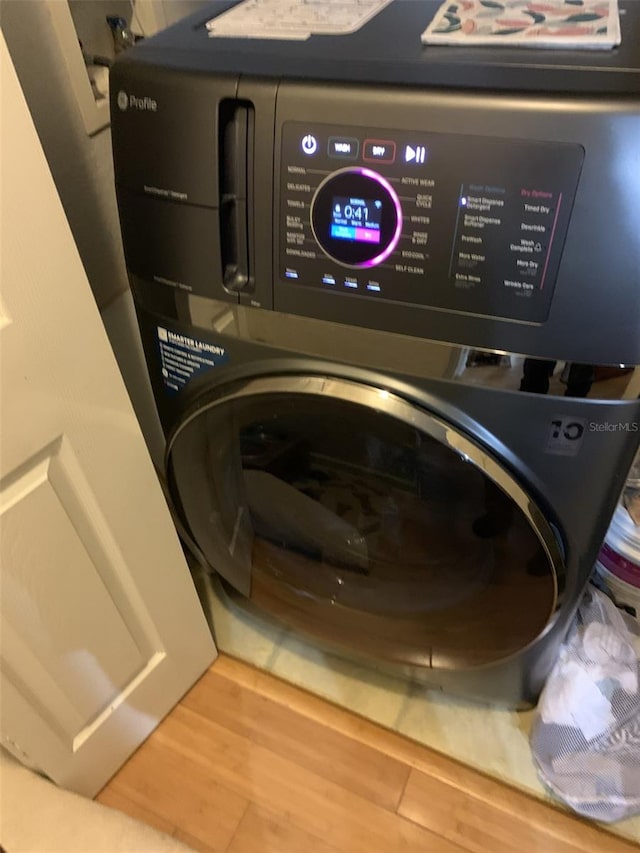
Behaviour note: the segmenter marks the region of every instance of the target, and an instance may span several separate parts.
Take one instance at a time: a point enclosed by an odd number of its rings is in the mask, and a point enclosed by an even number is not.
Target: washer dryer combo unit
[[[166,436],[166,474],[176,511],[208,568],[220,576],[228,593],[333,649],[452,692],[522,707],[535,701],[577,607],[640,439],[640,54],[640,5],[622,0],[623,42],[618,51],[576,54],[473,48],[424,48],[418,39],[438,4],[395,1],[353,34],[284,41],[209,38],[204,22],[233,4],[220,2],[123,54],[111,71],[111,109],[116,185],[126,260],[153,391]]]

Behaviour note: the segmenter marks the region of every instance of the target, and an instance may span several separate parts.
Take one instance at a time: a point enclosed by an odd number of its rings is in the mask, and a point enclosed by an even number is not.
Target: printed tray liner
[[[514,46],[539,48],[610,49],[621,43],[621,34],[617,0],[545,0],[530,2],[526,0],[456,0],[443,3],[422,35],[424,44]]]

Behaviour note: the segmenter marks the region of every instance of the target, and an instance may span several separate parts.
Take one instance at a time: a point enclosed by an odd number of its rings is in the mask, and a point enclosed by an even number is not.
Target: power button
[[[318,148],[318,142],[315,136],[311,134],[306,134],[302,139],[301,144],[301,148],[304,154],[309,155],[315,154]]]

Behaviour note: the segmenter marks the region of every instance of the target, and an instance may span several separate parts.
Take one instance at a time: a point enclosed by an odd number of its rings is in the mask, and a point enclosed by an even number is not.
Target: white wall
[[[67,67],[50,13],[50,3],[66,3],[66,0],[1,0],[0,23],[16,70],[87,275],[154,462],[161,466],[163,441],[147,376],[129,290],[122,248],[114,187],[110,129],[106,127],[91,137],[87,135],[80,111],[69,81]],[[134,21],[136,29],[148,35],[207,4],[205,0],[138,0],[139,12]],[[74,0],[74,14],[82,21],[83,10],[77,7],[83,3],[94,5],[92,0]],[[123,4],[121,0],[114,5],[114,11],[121,12]]]
[[[164,26],[168,26],[200,9],[210,5],[209,0],[142,0],[141,5],[152,3],[154,7],[154,20]]]
[[[66,66],[51,18],[49,5],[67,0],[1,0],[1,26],[35,125],[98,306],[104,308],[128,287],[120,236],[114,187],[110,131],[108,127],[89,137],[84,126],[67,74]],[[149,35],[159,26],[165,26],[207,4],[204,0],[138,0],[139,13],[134,20],[137,29],[147,27]],[[74,16],[82,20],[82,5],[95,6],[91,0],[74,0]],[[114,12],[122,12],[123,1],[114,4]]]
[[[1,25],[14,64],[89,280],[99,306],[104,306],[128,287],[120,238],[113,180],[110,135],[108,127],[92,137],[87,136],[67,75],[64,61],[52,24],[47,4],[41,0],[3,0]]]

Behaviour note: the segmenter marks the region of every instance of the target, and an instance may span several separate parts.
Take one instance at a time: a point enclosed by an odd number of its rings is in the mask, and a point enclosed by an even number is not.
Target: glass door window
[[[375,388],[326,377],[268,377],[233,386],[201,406],[179,429],[170,448],[170,470],[185,520],[212,567],[257,604],[293,626],[369,657],[420,666],[471,668],[502,659],[524,647],[543,630],[555,608],[561,559],[554,535],[528,496],[494,459],[450,425],[401,398]]]

